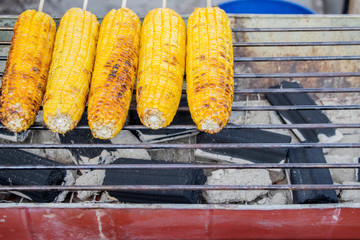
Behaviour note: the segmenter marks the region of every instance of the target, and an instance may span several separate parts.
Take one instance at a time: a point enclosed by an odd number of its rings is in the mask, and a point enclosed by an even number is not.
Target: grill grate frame
[[[267,144],[263,143],[255,144],[247,144],[231,143],[229,144],[0,144],[0,148],[9,149],[32,149],[36,148],[43,149],[105,148],[118,149],[191,149],[214,148],[321,148],[360,148],[360,143],[317,143]],[[142,190],[157,191],[180,190],[302,190],[327,189],[342,190],[347,189],[360,190],[360,185],[272,185],[260,186],[256,185],[212,186],[177,186],[173,185],[151,186],[137,186],[124,185],[120,186],[0,186],[0,191],[53,191],[64,190],[68,191],[91,190],[119,190],[123,191]],[[63,169],[71,170],[88,169],[142,169],[146,168],[161,169],[183,168],[194,169],[286,169],[297,168],[301,169],[312,168],[318,169],[325,168],[331,169],[342,168],[360,168],[360,164],[288,164],[253,164],[249,165],[241,164],[191,164],[137,165],[86,165],[48,166],[10,166],[0,165],[0,170]],[[305,73],[265,73],[235,74],[235,78],[239,79],[254,78],[283,78],[287,79],[298,78],[360,77],[360,72],[307,72]],[[360,129],[360,123],[343,123],[341,124],[248,124],[234,126],[226,126],[227,129],[315,129],[347,128]],[[347,55],[343,56],[306,56],[300,57],[296,56],[278,57],[235,57],[234,61],[239,63],[246,62],[279,62],[302,61],[327,61],[360,60],[360,55]],[[298,47],[321,46],[360,46],[360,41],[322,41],[320,42],[234,42],[234,47]],[[349,93],[360,94],[360,87],[354,88],[316,88],[294,89],[235,89],[234,93],[248,95],[270,93]],[[233,106],[234,111],[275,111],[298,110],[360,110],[360,105],[346,105],[297,106]],[[353,31],[360,31],[360,27],[302,27],[298,28],[233,28],[233,33],[262,32],[287,32],[291,33],[304,32]],[[170,130],[178,129],[187,130],[196,129],[195,125],[175,125],[167,127]],[[131,130],[147,129],[140,125],[127,125],[122,129]],[[47,130],[46,126],[38,125],[33,125],[30,130]],[[13,31],[13,27],[1,26],[0,31]],[[75,130],[90,129],[87,125],[75,127]],[[0,41],[0,45],[8,46],[10,41]],[[6,61],[7,56],[0,56],[0,61]],[[188,111],[187,107],[181,107],[178,111]],[[1,124],[0,129],[5,129]],[[4,72],[0,72],[1,78]],[[134,111],[135,107],[129,109]]]

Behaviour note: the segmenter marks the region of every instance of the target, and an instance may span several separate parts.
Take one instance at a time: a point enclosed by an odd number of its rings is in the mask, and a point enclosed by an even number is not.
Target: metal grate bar
[[[272,164],[257,163],[253,164],[118,164],[96,165],[58,165],[54,166],[34,165],[26,165],[18,166],[10,165],[0,165],[0,170],[77,170],[81,169],[96,170],[119,169],[125,170],[138,169],[320,169],[327,168],[331,169],[346,168],[344,169],[353,168],[360,168],[360,163],[354,164],[339,163],[331,164],[322,164],[318,163],[302,164],[287,163],[277,164]]]
[[[239,74],[234,74],[234,78],[310,78],[329,77],[358,77],[360,76],[360,72],[318,72],[312,73],[306,72],[308,73],[259,73]]]
[[[234,42],[233,45],[235,47],[261,47],[280,46],[339,46],[356,45],[360,45],[360,41],[331,41],[327,42]],[[11,41],[0,41],[0,45],[10,45]]]
[[[228,125],[223,129],[323,129],[344,128],[342,129],[349,128],[360,128],[360,123],[358,124],[348,123],[350,124],[327,124],[322,124],[259,124],[253,125],[255,124],[233,125]],[[171,130],[196,130],[198,126],[192,125],[170,125],[164,129]],[[125,130],[148,130],[148,128],[143,125],[126,125],[122,128]],[[41,125],[34,125],[29,128],[31,130],[48,130],[47,126]],[[73,130],[86,130],[90,129],[88,125],[79,125]],[[5,125],[0,125],[0,129],[6,129]]]
[[[234,60],[236,62],[264,62],[285,61],[320,61],[341,60],[360,60],[360,56],[358,55],[354,55],[352,56],[302,56],[296,57],[298,56],[284,57],[235,57]]]
[[[360,88],[286,88],[284,89],[234,89],[234,94],[255,94],[274,93],[360,93]]]
[[[360,143],[225,143],[203,144],[161,144],[159,143],[153,144],[87,144],[29,144],[7,143],[9,144],[0,144],[0,148],[5,149],[224,149],[243,148],[250,149],[273,148],[360,148]]]
[[[360,56],[358,55],[354,55],[352,56],[302,56],[298,57],[294,56],[288,57],[236,57],[234,58],[234,62],[264,62],[285,61],[321,61],[342,60],[360,60]],[[7,60],[7,56],[0,56],[0,61],[5,61]]]
[[[233,33],[234,32],[298,32],[317,31],[360,31],[360,27],[305,27],[303,28],[232,28]],[[1,28],[0,26],[0,31],[13,31],[15,27],[6,27],[2,26]]]
[[[319,73],[260,73],[240,74],[234,74],[234,78],[309,78],[330,77],[358,77],[360,76],[360,72],[323,72]],[[3,77],[3,72],[0,72],[0,77]]]
[[[0,31],[13,31],[14,29],[14,27],[9,27],[1,26],[0,29]]]
[[[295,106],[291,105],[286,105],[282,106],[232,106],[232,110],[235,111],[279,111],[298,110],[355,110],[360,109],[360,105],[299,105]],[[179,111],[189,111],[189,107],[180,107],[176,110]],[[135,105],[134,104],[130,107],[130,111],[135,111],[137,110]],[[42,110],[42,106],[41,105],[40,110]]]
[[[343,46],[356,45],[360,45],[360,41],[331,41],[327,42],[233,42],[233,47],[279,47],[300,46]]]
[[[84,185],[58,186],[54,185],[50,186],[0,186],[0,191],[82,191],[86,190],[97,191],[166,191],[183,190],[187,191],[192,190],[200,190],[198,191],[207,190],[360,190],[360,185],[332,185],[328,184],[316,185],[308,185],[304,184],[302,185],[94,185],[96,186]]]
[[[234,111],[279,111],[298,110],[349,110],[360,109],[360,105],[308,105],[286,106],[288,105],[284,106],[233,106],[232,109]],[[178,111],[189,111],[188,107],[180,107],[179,106]],[[136,108],[132,107],[131,110],[136,110]]]
[[[297,28],[291,27],[293,28],[232,28],[233,33],[234,32],[300,32],[319,31],[360,31],[360,27],[301,27]]]

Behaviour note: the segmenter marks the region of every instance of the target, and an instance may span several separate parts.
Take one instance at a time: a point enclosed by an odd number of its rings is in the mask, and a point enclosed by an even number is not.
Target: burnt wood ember
[[[135,132],[136,134],[142,142],[153,142],[151,143],[162,142],[182,138],[194,135],[198,133],[198,131],[194,129],[190,130],[176,130],[160,129],[156,130],[146,129],[141,130],[136,130]],[[172,125],[190,125],[194,124],[189,111],[178,111],[175,116],[171,124]],[[141,125],[140,120],[136,111],[130,111],[130,123],[133,125]],[[179,107],[188,107],[188,105],[186,97],[182,97],[180,102]]]
[[[65,176],[67,171],[64,170],[4,170],[0,172],[0,185],[61,185],[64,181]],[[43,165],[48,166],[59,165],[59,163],[50,160],[21,150],[16,150],[0,149],[0,161],[1,165]],[[27,191],[22,193],[26,195],[36,202],[53,202],[60,192],[53,191],[39,192],[33,191]]]
[[[305,123],[331,123],[331,122],[324,112],[319,110],[291,110],[289,111],[278,111],[278,113],[281,117],[286,123],[300,124]],[[294,134],[302,141],[315,142],[334,142],[338,141],[342,138],[342,134],[338,130],[334,129],[293,129]],[[286,93],[276,94],[268,93],[264,95],[272,105],[278,106],[289,105],[293,106],[300,105],[317,105],[314,100],[309,94],[305,93]],[[301,84],[297,82],[293,82],[283,81],[282,83],[269,88],[304,88]]]
[[[248,149],[238,148],[240,149],[198,149],[195,154],[196,156],[220,160],[227,160],[231,158],[232,162],[236,160],[255,163],[280,163],[286,160],[288,149],[284,148],[270,148]],[[210,134],[202,132],[197,136],[197,143],[291,143],[291,137],[286,135],[275,133],[273,132],[255,129],[224,129],[217,134]]]
[[[290,169],[290,180],[291,184],[333,184],[329,169]],[[293,192],[293,204],[302,204],[325,203],[338,203],[338,198],[336,194],[335,190],[297,190]],[[288,159],[289,163],[326,163],[322,148],[305,148],[303,149],[290,149]]]
[[[161,169],[163,170],[155,169],[136,169],[132,170],[106,170],[105,177],[103,185],[202,185],[207,181],[203,171],[199,169]],[[127,191],[123,192],[119,191],[112,191],[108,194],[122,202],[143,203],[197,203],[200,195],[200,191],[186,191],[181,190],[177,191]],[[119,159],[112,163],[115,164],[162,164],[167,163],[162,161],[155,161],[131,159]]]

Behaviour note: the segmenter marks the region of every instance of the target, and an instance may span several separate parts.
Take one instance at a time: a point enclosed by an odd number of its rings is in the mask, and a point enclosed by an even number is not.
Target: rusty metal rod
[[[297,57],[299,56],[285,57],[236,57],[234,58],[234,62],[264,62],[285,61],[323,61],[344,60],[360,60],[360,56],[359,55],[355,55],[353,56],[303,56]],[[5,61],[7,60],[7,56],[0,56],[0,61]]]
[[[360,109],[360,105],[298,105],[294,106],[290,105],[286,105],[282,106],[233,106],[232,109],[234,111],[279,111],[298,110],[353,110]],[[189,111],[188,107],[180,107],[179,106],[178,111]],[[130,110],[136,110],[136,107],[131,107]]]
[[[265,47],[284,46],[339,46],[356,45],[360,45],[360,41],[330,41],[326,42],[235,42],[233,43],[233,47]],[[10,45],[11,41],[0,41],[0,45]]]
[[[355,55],[353,56],[301,56],[281,57],[236,57],[234,58],[234,62],[265,62],[284,61],[324,61],[345,60],[360,60],[360,56],[359,55]]]
[[[232,28],[233,33],[234,32],[296,32],[323,31],[360,31],[360,27],[297,27],[299,28],[293,27],[288,27],[286,28]]]
[[[351,93],[355,92],[356,93],[360,93],[360,88],[285,88],[283,89],[234,89],[234,93],[237,94],[254,94],[273,93]]]
[[[360,72],[323,72],[319,73],[259,73],[239,74],[234,74],[234,78],[309,78],[330,77],[358,77],[360,76]],[[2,77],[4,72],[0,72],[0,77]]]
[[[10,143],[4,144],[0,144],[0,149],[68,149],[136,149],[221,149],[246,148],[250,149],[275,148],[360,148],[360,143],[223,143],[189,144],[165,143],[167,144],[162,143],[152,144],[149,143],[137,144],[75,144],[26,144]]]
[[[328,124],[325,123],[321,124],[257,124],[231,125],[227,125],[224,129],[323,129],[344,128],[360,128],[360,124],[355,123],[333,124]],[[164,129],[171,130],[196,130],[198,126],[192,125],[170,125]],[[126,125],[122,128],[125,130],[147,130],[148,128],[143,125]],[[41,125],[34,125],[29,128],[31,130],[48,130],[47,126]],[[79,125],[73,130],[85,130],[89,129],[89,125]],[[0,129],[6,129],[6,127],[0,124]]]
[[[360,45],[360,41],[330,41],[326,42],[235,42],[233,43],[233,47],[283,47],[302,46],[343,46],[356,45]]]
[[[355,110],[360,109],[360,105],[295,105],[297,106],[289,105],[290,106],[286,105],[282,106],[232,106],[232,110],[235,111],[279,111],[298,110]],[[181,111],[189,111],[189,107],[180,107],[176,110]],[[136,111],[136,105],[132,104],[130,107],[130,111]],[[42,110],[42,106],[41,105],[40,110]]]
[[[310,78],[329,77],[358,77],[360,76],[360,72],[314,72],[312,73],[307,72],[303,73],[254,73],[238,74],[234,74],[234,78]]]
[[[0,186],[0,191],[82,191],[86,190],[95,191],[170,191],[183,190],[187,191],[192,190],[259,190],[360,190],[360,185],[332,185],[328,184],[316,185],[305,184],[301,185],[82,185],[60,186],[56,185],[46,186]]]
[[[76,170],[83,169],[96,170],[119,169],[123,170],[142,169],[325,169],[347,169],[360,168],[360,163],[349,164],[343,163],[328,164],[312,163],[306,164],[286,163],[276,164],[272,163],[268,164],[263,163],[247,164],[180,164],[176,164],[171,163],[167,164],[118,164],[96,165],[58,165],[54,166],[36,165],[0,165],[0,170],[68,170]]]
[[[233,33],[234,32],[299,32],[318,31],[360,31],[360,27],[302,27],[300,28],[232,28]],[[13,31],[15,27],[11,27],[1,26],[0,31]]]

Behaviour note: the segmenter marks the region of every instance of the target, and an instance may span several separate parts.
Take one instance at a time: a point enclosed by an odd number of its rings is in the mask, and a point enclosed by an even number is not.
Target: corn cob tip
[[[101,122],[97,121],[98,122],[95,122],[91,130],[92,130],[92,133],[95,138],[104,139],[109,139],[113,137],[114,137],[116,129],[114,123],[105,124]]]
[[[54,116],[48,116],[46,121],[45,122],[46,124],[52,131],[63,134],[71,130],[75,127],[76,123],[72,120],[69,114],[65,113],[66,114],[60,114],[60,113]]]
[[[212,119],[204,119],[200,121],[200,129],[198,130],[204,131],[208,133],[213,134],[220,132],[222,128],[219,124]]]
[[[22,115],[24,114],[21,109],[21,106],[19,110],[16,111],[19,113],[9,114],[5,114],[4,118],[2,113],[2,123],[6,128],[12,132],[21,132],[29,128],[30,125],[29,125],[27,121]]]
[[[161,128],[165,126],[166,124],[166,120],[163,116],[163,112],[162,114],[158,109],[147,109],[145,112],[144,116],[142,119],[144,125],[149,128],[156,130]]]

